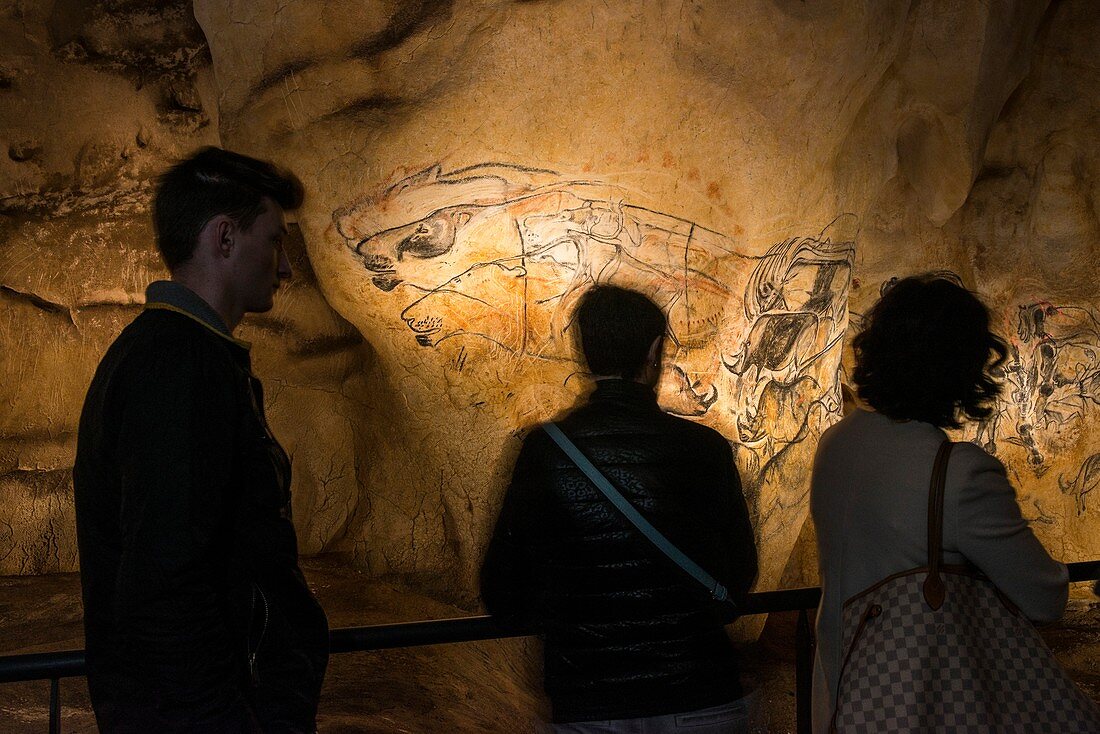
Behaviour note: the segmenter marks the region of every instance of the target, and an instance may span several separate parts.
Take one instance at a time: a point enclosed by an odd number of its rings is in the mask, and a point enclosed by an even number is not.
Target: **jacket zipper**
[[[265,440],[278,452],[278,458],[273,457],[273,462],[278,484],[285,501],[288,511],[290,506],[289,483],[289,473],[291,462],[289,455],[275,437],[267,421],[265,413],[257,398],[256,388],[252,381],[260,382],[248,372],[248,391],[253,411],[263,431]]]
[[[256,658],[268,624],[268,602],[262,590],[257,584],[253,582],[249,628],[247,637],[248,649],[248,661],[250,677],[254,686],[259,684],[259,676]],[[251,645],[252,623],[255,617],[257,593],[263,605],[263,623],[254,648]]]
[[[863,613],[852,640],[847,650],[839,673],[834,702],[833,713],[829,727],[830,734],[835,734],[840,702],[839,697],[845,673],[856,645],[860,639],[867,624],[870,620],[879,616],[883,610],[880,605],[872,603]]]

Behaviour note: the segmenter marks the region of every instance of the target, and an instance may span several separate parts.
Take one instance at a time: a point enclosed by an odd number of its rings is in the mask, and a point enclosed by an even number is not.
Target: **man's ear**
[[[223,257],[228,258],[232,253],[234,242],[233,236],[236,230],[234,223],[229,217],[224,216],[220,216],[216,218],[216,229],[218,249],[218,253]]]
[[[663,350],[664,335],[662,334],[653,341],[647,353],[647,363],[655,366],[659,365]]]
[[[198,246],[215,259],[228,258],[232,253],[236,231],[236,226],[232,219],[225,215],[217,215],[207,222],[200,231],[198,239]]]

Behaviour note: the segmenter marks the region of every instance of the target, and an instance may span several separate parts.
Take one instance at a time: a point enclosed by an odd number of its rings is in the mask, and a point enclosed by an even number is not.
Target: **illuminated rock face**
[[[465,431],[442,437],[449,444],[442,465],[451,477],[442,489],[476,497],[469,506],[493,510],[485,455],[508,455],[508,437],[574,403],[587,384],[570,321],[580,295],[595,282],[622,285],[648,293],[669,315],[664,378],[659,390],[660,403],[671,412],[705,421],[735,439],[744,480],[762,531],[777,540],[765,549],[769,561],[793,542],[803,511],[804,476],[795,482],[777,468],[840,413],[838,367],[847,319],[847,294],[855,248],[850,241],[835,240],[830,232],[788,239],[756,252],[733,238],[690,221],[628,202],[629,191],[601,183],[518,166],[484,164],[446,173],[436,165],[334,214],[334,228],[344,247],[345,268],[336,283],[354,292],[358,303],[348,317],[374,315],[362,328],[400,364],[413,359],[421,373],[429,363],[439,384],[418,386],[417,405],[433,400],[429,393],[445,388],[449,404],[433,407],[422,419],[446,425],[452,413],[473,412],[491,415],[492,423],[473,436]],[[469,528],[471,510],[457,518]],[[804,472],[804,457],[792,472]]]
[[[1074,560],[1100,557],[1100,494],[1095,491],[1100,484],[1100,218],[1100,75],[1092,65],[1083,74],[1077,70],[1097,53],[1100,19],[1086,3],[1073,3],[1057,8],[1046,26],[1028,78],[1022,83],[987,143],[984,174],[975,184],[967,201],[948,225],[964,253],[959,272],[985,292],[999,319],[998,329],[1010,345],[1010,355],[1003,367],[1005,389],[992,420],[964,434],[994,452],[1009,468],[1018,486],[1025,515],[1055,555]]]
[[[1027,170],[1013,197],[1038,188],[1033,130],[1054,129],[1050,98],[1067,79],[1052,79],[1046,70],[1071,63],[1090,20],[1085,3],[1063,3],[1049,17],[1046,2],[962,3],[792,2],[607,4],[592,2],[398,3],[371,7],[321,0],[276,9],[263,3],[198,0],[195,11],[211,46],[225,143],[282,161],[303,175],[311,190],[301,224],[326,297],[375,348],[387,423],[364,466],[365,497],[375,498],[356,533],[362,558],[376,571],[444,571],[469,590],[523,428],[568,408],[586,389],[569,332],[570,309],[587,284],[616,282],[646,290],[670,312],[670,330],[660,397],[665,408],[715,426],[735,444],[762,546],[761,588],[800,571],[789,555],[805,515],[809,465],[817,434],[839,415],[840,335],[892,277],[932,268],[958,273],[1016,325],[1019,306],[1049,300],[1094,310],[1096,278],[1041,269],[1025,288],[1014,260],[1038,245],[978,230],[1047,218],[1044,227],[1072,227],[1064,202],[1090,180],[1057,173],[1043,212],[1000,209],[999,165]],[[1043,361],[1048,338],[1034,335],[1007,374],[1035,375],[1033,391],[1004,409],[1013,416],[986,426],[1030,501],[1033,495],[1077,539],[1068,555],[1100,551],[1070,518],[1095,475],[1079,437],[1070,455],[1080,471],[1062,473],[1067,491],[1034,482],[1020,429],[1056,439],[1053,418],[1037,429],[1012,412],[1046,413],[1033,394],[1091,384],[1066,345],[1058,349],[1065,366]],[[1078,158],[1095,167],[1094,116],[1076,112]],[[1090,107],[1097,80],[1086,75],[1075,95],[1058,97],[1055,105]],[[1065,257],[1083,264],[1091,245],[1062,233]],[[1095,422],[1095,407],[1083,400],[1076,420],[1082,437]]]
[[[77,569],[71,473],[80,408],[97,362],[120,330],[140,311],[147,283],[167,276],[154,247],[148,204],[154,177],[196,147],[219,143],[216,100],[205,40],[187,2],[133,2],[48,2],[0,6],[0,437],[0,574],[35,574]],[[355,511],[359,492],[354,469],[365,410],[356,406],[357,384],[363,380],[361,336],[330,309],[317,291],[300,239],[291,243],[296,273],[272,313],[246,319],[238,334],[254,343],[255,369],[267,379],[270,422],[295,458],[295,511],[303,551],[316,552],[330,547]]]
[[[1100,482],[1100,284],[1100,222],[1097,218],[1100,174],[1100,73],[1077,70],[1096,51],[1100,22],[1087,3],[1064,3],[1050,9],[1030,56],[1030,70],[1007,101],[986,141],[975,179],[964,200],[942,224],[900,204],[912,194],[891,184],[865,218],[858,245],[866,259],[855,275],[864,287],[853,289],[851,333],[889,278],[921,270],[949,270],[981,295],[993,312],[994,328],[1009,345],[1009,357],[1001,367],[1004,390],[989,421],[967,426],[955,437],[974,441],[1004,461],[1026,518],[1053,555],[1070,561],[1100,556],[1100,504],[1094,491]]]
[[[210,64],[200,29],[177,21],[188,13],[186,3],[164,3],[157,9],[50,2],[0,6],[0,407],[0,574],[74,571],[77,563],[71,477],[76,425],[84,395],[98,359],[119,330],[138,312],[146,282],[164,275],[152,244],[147,214],[148,182],[174,155],[217,139],[216,125],[211,124]]]
[[[281,160],[305,178],[311,191],[300,223],[327,298],[373,345],[383,377],[376,393],[395,407],[368,462],[367,493],[379,493],[360,532],[362,556],[375,571],[445,570],[447,556],[457,558],[456,582],[467,593],[475,587],[476,569],[523,429],[568,408],[588,388],[575,357],[568,322],[577,297],[592,282],[613,282],[641,288],[668,308],[671,321],[661,401],[668,409],[707,422],[733,438],[762,539],[764,586],[776,582],[805,515],[806,476],[816,434],[839,414],[838,372],[857,222],[827,194],[828,165],[873,83],[813,60],[814,53],[848,53],[856,69],[882,69],[890,62],[870,26],[901,34],[905,14],[879,6],[842,8],[824,45],[815,52],[792,42],[820,18],[790,16],[766,3],[729,12],[716,3],[682,10],[648,3],[633,11],[596,4],[403,4],[391,13],[334,3],[300,3],[278,14],[254,3],[199,3],[195,12],[212,46],[225,144]],[[788,86],[792,70],[776,67],[754,37],[718,31],[747,28],[749,18],[789,38],[811,74]],[[787,85],[788,102],[760,105],[759,90]]]
[[[0,112],[7,155],[0,149],[1,396],[0,491],[0,571],[27,573],[74,567],[70,475],[76,416],[93,367],[113,336],[138,310],[145,283],[161,275],[147,221],[148,183],[170,160],[201,144],[218,143],[287,164],[305,180],[310,195],[299,220],[308,257],[273,312],[241,327],[272,399],[271,422],[295,458],[295,516],[305,551],[350,550],[374,575],[399,574],[421,589],[473,602],[477,567],[524,429],[567,408],[589,389],[575,355],[568,317],[579,293],[594,281],[642,288],[669,309],[670,329],[660,399],[667,409],[714,426],[734,443],[763,549],[761,589],[806,576],[813,557],[789,556],[806,514],[807,475],[818,433],[838,416],[841,344],[890,278],[927,270],[949,270],[986,297],[1011,348],[1003,400],[993,420],[962,432],[1002,457],[1043,540],[1068,560],[1098,556],[1098,296],[1100,80],[1094,70],[1100,24],[1089,0],[907,3],[763,0],[748,2],[391,2],[198,0],[191,20],[185,4],[69,3],[0,11]]]

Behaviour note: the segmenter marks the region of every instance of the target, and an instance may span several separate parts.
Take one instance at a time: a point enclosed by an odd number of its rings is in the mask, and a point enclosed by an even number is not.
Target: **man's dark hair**
[[[859,389],[859,396],[882,414],[897,420],[918,420],[942,427],[960,427],[960,415],[970,419],[983,419],[991,414],[990,403],[1002,389],[990,373],[1006,360],[1007,350],[1004,342],[989,330],[990,313],[979,299],[966,289],[942,277],[926,274],[902,279],[889,288],[869,313],[863,329],[854,340],[856,363],[853,378]]]
[[[640,374],[644,366],[649,348],[657,337],[664,335],[668,324],[665,315],[654,302],[641,293],[615,286],[597,285],[588,290],[582,297],[574,313],[575,322],[579,329],[581,346],[591,374],[605,376],[615,376],[633,380]]]
[[[246,231],[265,208],[263,197],[271,198],[285,210],[297,209],[301,205],[303,194],[301,183],[294,175],[277,168],[271,163],[215,147],[206,147],[171,168],[159,178],[153,201],[153,216],[158,248],[167,267],[170,271],[192,258],[201,229],[215,216],[227,215]]]

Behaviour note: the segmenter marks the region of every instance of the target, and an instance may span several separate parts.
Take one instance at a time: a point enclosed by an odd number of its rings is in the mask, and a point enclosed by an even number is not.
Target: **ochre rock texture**
[[[69,568],[75,563],[69,476],[80,400],[102,350],[139,308],[145,283],[164,275],[151,244],[147,198],[154,173],[198,145],[216,143],[274,160],[294,170],[308,186],[294,258],[298,273],[269,314],[247,319],[242,331],[268,389],[269,413],[295,464],[295,516],[304,552],[350,551],[370,576],[399,576],[421,590],[474,604],[477,568],[523,432],[568,408],[590,389],[569,330],[571,307],[591,282],[640,287],[669,309],[670,327],[660,398],[666,409],[720,429],[735,448],[763,554],[759,588],[812,580],[812,532],[802,532],[815,438],[841,413],[840,387],[852,365],[844,346],[889,280],[929,269],[949,273],[986,298],[1012,351],[1002,369],[1006,388],[993,419],[960,432],[1004,459],[1026,513],[1055,554],[1073,561],[1100,555],[1095,488],[1100,481],[1100,287],[1097,263],[1100,21],[1090,1],[909,2],[764,0],[623,3],[470,1],[361,3],[336,0],[197,0],[192,11],[185,3],[61,2],[0,10],[0,144],[0,277],[3,411],[0,430],[0,571],[29,573]]]
[[[114,337],[140,311],[147,282],[167,276],[155,251],[148,208],[154,176],[196,147],[218,143],[217,108],[206,41],[187,2],[68,2],[0,5],[0,270],[0,540],[0,574],[74,571],[77,566],[71,473],[79,411],[96,364]],[[271,422],[296,457],[295,511],[305,552],[326,550],[356,509],[359,484],[354,480],[358,423],[368,411],[350,408],[355,382],[363,378],[361,336],[329,308],[317,289],[300,238],[291,245],[299,277],[288,285],[275,312],[245,321],[240,335],[253,341],[256,369],[268,377]]]
[[[348,527],[347,543],[372,572],[413,574],[468,594],[523,431],[573,405],[589,388],[569,330],[570,309],[586,285],[605,281],[641,287],[668,309],[671,323],[660,399],[667,409],[717,427],[735,446],[761,545],[761,589],[804,575],[813,555],[791,555],[806,515],[809,468],[817,435],[841,414],[842,341],[891,278],[929,269],[953,273],[988,299],[1015,349],[998,418],[969,433],[1003,457],[1046,541],[1071,560],[1100,552],[1088,493],[1099,477],[1095,449],[1096,402],[1095,127],[1097,24],[1089,2],[793,2],[404,2],[369,4],[316,0],[292,3],[197,0],[194,10],[210,44],[224,143],[281,161],[302,175],[311,192],[299,222],[326,299],[361,332],[376,354],[368,389],[386,423],[370,428],[360,513]]]
[[[0,487],[0,573],[42,573],[77,568],[71,477],[76,425],[84,394],[97,361],[116,334],[138,311],[146,282],[164,275],[152,245],[147,209],[150,179],[174,157],[195,146],[216,141],[216,104],[204,105],[202,99],[211,99],[209,57],[201,30],[196,27],[186,4],[48,2],[5,4],[0,11],[0,239]]]
[[[1026,64],[1013,64],[1022,77],[1006,97],[975,156],[965,197],[938,216],[926,206],[927,197],[914,197],[912,181],[889,181],[864,215],[858,246],[865,267],[857,267],[852,292],[849,337],[859,328],[861,316],[893,278],[920,271],[943,271],[979,293],[992,310],[995,329],[1009,345],[1009,356],[999,370],[1004,389],[989,420],[966,426],[952,437],[974,441],[996,455],[1006,465],[1025,516],[1054,556],[1070,561],[1093,559],[1100,555],[1100,507],[1092,491],[1100,484],[1100,191],[1100,71],[1091,59],[1099,49],[1100,18],[1088,2],[1053,3],[1036,28]]]
[[[1030,74],[1013,94],[988,139],[979,173],[967,200],[944,227],[944,235],[957,251],[957,272],[984,295],[997,314],[999,331],[1010,345],[1010,355],[1003,367],[1004,393],[991,420],[963,434],[996,454],[1006,465],[1019,490],[1024,512],[1054,555],[1071,560],[1093,559],[1100,555],[1100,493],[1092,493],[1100,484],[1100,139],[1100,71],[1094,59],[1100,47],[1100,17],[1089,3],[1060,3],[1041,27]]]

